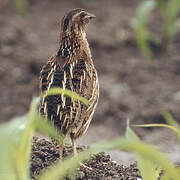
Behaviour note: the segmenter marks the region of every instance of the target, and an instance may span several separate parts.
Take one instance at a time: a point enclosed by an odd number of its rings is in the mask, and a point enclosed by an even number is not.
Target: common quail
[[[68,97],[62,94],[60,95],[56,95],[46,96],[42,97],[39,110],[41,114],[45,116],[56,128],[59,132],[63,133],[65,137],[70,136],[72,142],[73,150],[74,154],[76,154],[76,147],[75,140],[81,136],[85,133],[90,123],[98,102],[99,92],[99,85],[98,80],[97,73],[92,60],[91,53],[86,37],[86,28],[90,21],[90,20],[95,18],[95,15],[91,14],[86,11],[82,9],[73,9],[63,17],[61,23],[60,38],[60,42],[58,51],[53,55],[43,67],[40,73],[40,90],[41,94],[53,87],[57,87],[70,90],[89,100],[90,104],[86,105],[82,103],[78,100]],[[61,143],[59,151],[60,159],[62,159],[63,151],[63,143]]]

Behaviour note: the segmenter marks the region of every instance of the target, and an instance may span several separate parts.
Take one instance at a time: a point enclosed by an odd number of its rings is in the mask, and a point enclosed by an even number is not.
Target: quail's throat
[[[68,35],[63,35],[61,39],[60,40],[60,45],[57,56],[61,57],[62,58],[68,58],[68,59],[77,54],[77,52],[81,47],[82,42],[87,43],[86,35],[85,32],[79,32],[78,34],[76,33],[72,33]]]

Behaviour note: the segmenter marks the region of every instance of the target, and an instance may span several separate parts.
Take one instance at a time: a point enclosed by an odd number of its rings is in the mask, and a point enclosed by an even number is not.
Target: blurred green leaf
[[[153,59],[153,55],[149,47],[148,40],[152,38],[152,34],[151,36],[150,33],[147,27],[148,20],[149,16],[149,14],[155,7],[156,3],[152,0],[146,0],[148,1],[143,1],[137,9],[137,15],[133,22],[133,25],[136,35],[137,42],[144,55],[145,56],[151,59]]]
[[[145,157],[138,153],[136,153],[137,164],[142,176],[142,179],[145,180],[157,180],[159,176],[159,171],[155,170],[157,169],[155,165],[152,161],[145,158]],[[129,126],[129,122],[127,123],[126,132],[126,138],[131,141],[134,142],[141,142],[140,140],[132,130]]]
[[[15,9],[17,13],[18,14],[22,15],[26,15],[28,11],[28,4],[29,6],[28,0],[14,0],[14,3]]]
[[[164,110],[162,113],[163,116],[168,124],[177,128],[178,129],[180,129],[180,127],[178,123],[177,123],[173,117],[168,111]]]
[[[147,1],[143,1],[140,5],[137,10],[137,17],[140,24],[142,24],[146,25],[147,23],[147,19],[150,12],[151,11],[155,8],[156,4],[154,0],[145,0]]]
[[[6,135],[10,136],[17,142],[19,142],[20,139],[23,131],[25,128],[28,120],[27,119],[27,115],[25,115],[23,116],[14,118],[9,122],[2,124],[1,123],[0,130],[0,131]]]
[[[14,149],[14,158],[17,163],[16,164],[16,168],[17,170],[19,175],[25,179],[26,176],[27,178],[27,173],[29,178],[29,166],[32,144],[32,140],[35,129],[35,127],[33,123],[36,117],[36,114],[38,114],[37,108],[38,107],[39,99],[39,98],[34,98],[31,104],[29,112],[27,116],[28,120],[28,121],[22,133],[21,138],[19,142],[18,148]]]
[[[0,126],[0,146],[2,146],[1,151],[2,149],[4,153],[0,153],[0,179],[6,180],[13,179],[22,180],[26,180],[30,178],[29,171],[30,160],[31,154],[32,140],[34,133],[36,129],[51,136],[60,140],[62,139],[61,135],[57,132],[53,126],[51,126],[49,122],[43,119],[40,115],[38,111],[38,106],[40,99],[41,98],[34,98],[31,104],[29,113],[26,115],[22,117],[15,118],[11,121],[7,123]],[[7,174],[7,177],[3,177],[4,174]]]
[[[167,49],[167,47],[176,31],[176,22],[177,16],[179,12],[180,8],[180,1],[178,0],[169,0],[171,1],[167,1],[166,5],[163,7],[163,11],[162,13],[164,17],[164,30],[163,34],[162,41],[161,43],[164,49]]]
[[[176,130],[176,134],[179,140],[180,140],[180,126],[179,125],[175,120],[171,114],[167,111],[163,111],[162,114],[164,118],[165,118],[167,123],[171,126],[173,126]]]
[[[38,114],[34,123],[35,127],[36,127],[36,131],[42,134],[45,134],[52,138],[61,144],[64,138],[63,134],[62,134],[59,129],[58,132],[53,125],[48,121]]]
[[[170,129],[177,133],[179,136],[180,134],[180,130],[173,126],[168,125],[164,124],[143,124],[141,125],[135,125],[133,126],[142,127],[165,127]]]
[[[7,180],[13,179],[14,180],[18,180],[17,172],[16,171],[13,156],[13,148],[17,146],[16,144],[10,136],[3,133],[5,132],[1,131],[0,134],[0,144],[1,148],[0,159],[0,179]]]
[[[0,145],[1,149],[0,158],[0,179],[7,180],[11,179],[16,180],[26,180],[29,178],[28,173],[26,166],[26,164],[23,165],[23,167],[21,166],[22,158],[23,154],[19,155],[17,152],[19,148],[19,142],[23,133],[23,129],[22,131],[19,127],[19,132],[15,129],[18,128],[18,124],[20,127],[24,122],[21,120],[25,120],[23,116],[23,118],[17,119],[1,126],[0,127]],[[19,156],[20,158],[20,159],[18,158]]]
[[[129,120],[127,121],[126,132],[125,137],[129,140],[134,141],[138,141],[139,143],[140,139],[138,137],[132,130],[129,126],[129,122],[130,124]]]
[[[137,42],[141,50],[145,57],[147,57],[151,59],[154,59],[154,54],[156,52],[158,47],[158,51],[162,52],[166,52],[174,35],[180,30],[178,23],[178,15],[180,11],[180,0],[166,0],[168,1],[161,0],[155,1],[157,0],[145,0],[147,1],[143,1],[137,9],[137,14],[135,19],[133,22],[133,26],[135,30]],[[163,31],[161,35],[158,35],[158,38],[154,36],[152,32],[151,34],[147,25],[150,18],[150,12],[154,9],[155,9],[160,12],[163,17]],[[154,46],[151,47],[151,41]],[[155,52],[153,52],[153,49],[156,50]],[[156,49],[152,48],[155,46]]]
[[[63,94],[65,95],[73,98],[80,101],[86,105],[90,104],[90,102],[76,93],[66,89],[67,90],[65,90],[61,88],[51,88],[51,89],[45,92],[42,96],[49,96],[54,95]]]
[[[172,130],[176,133],[180,140],[180,131],[179,126],[174,119],[170,113],[166,111],[162,111],[164,112],[162,113],[169,125],[165,124],[148,124],[140,125],[136,125],[134,126],[141,127],[164,127],[168,128]],[[164,180],[168,180],[169,178],[169,177],[168,173],[165,173],[161,179]],[[179,171],[176,169],[175,169],[178,173],[180,175]]]

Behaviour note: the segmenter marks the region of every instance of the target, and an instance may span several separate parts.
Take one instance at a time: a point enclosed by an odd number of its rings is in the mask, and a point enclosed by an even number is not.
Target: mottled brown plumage
[[[51,57],[47,63],[43,67],[40,74],[40,87],[41,93],[49,90],[50,88],[57,87],[70,90],[77,93],[91,102],[90,105],[87,106],[80,102],[69,97],[62,95],[56,95],[43,97],[41,101],[40,109],[40,113],[52,122],[56,128],[62,132],[66,136],[70,136],[73,144],[74,154],[76,151],[75,140],[79,137],[83,135],[86,131],[92,118],[94,111],[98,102],[99,89],[97,73],[92,60],[89,45],[87,41],[85,31],[90,19],[96,17],[82,9],[74,9],[64,16],[61,23],[60,41],[60,45],[59,49],[56,54]],[[60,149],[60,156],[62,159],[62,151],[63,143]]]

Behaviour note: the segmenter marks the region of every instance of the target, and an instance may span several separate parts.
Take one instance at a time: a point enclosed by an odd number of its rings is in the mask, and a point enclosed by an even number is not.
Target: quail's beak
[[[97,17],[93,14],[89,13],[88,13],[88,19],[93,19]]]

